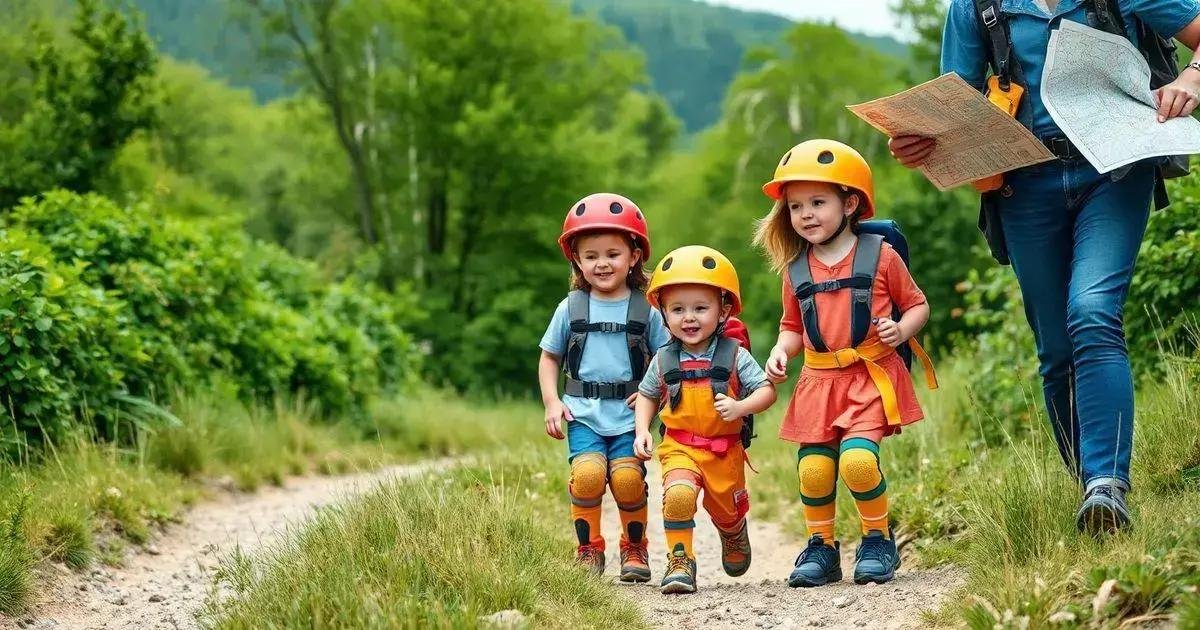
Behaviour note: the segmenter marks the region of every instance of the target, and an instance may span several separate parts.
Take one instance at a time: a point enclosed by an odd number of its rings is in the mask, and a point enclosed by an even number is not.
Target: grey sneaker
[[[1077,526],[1080,531],[1094,535],[1113,534],[1130,526],[1131,520],[1125,498],[1125,489],[1117,483],[1102,483],[1087,490],[1077,516]]]

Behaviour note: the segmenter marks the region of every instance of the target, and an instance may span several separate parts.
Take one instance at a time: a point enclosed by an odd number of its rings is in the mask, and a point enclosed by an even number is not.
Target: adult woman
[[[1147,160],[1111,174],[1098,174],[1065,139],[1041,101],[1039,87],[1049,35],[1065,19],[1085,24],[1096,21],[1097,4],[1104,11],[1106,0],[995,0],[999,14],[986,15],[986,4],[972,0],[951,0],[945,27],[941,63],[943,72],[955,72],[982,91],[989,60],[990,25],[1006,21],[1012,47],[1010,63],[1023,78],[1024,94],[1017,117],[1060,158],[1005,174],[1005,188],[990,195],[1007,252],[1022,290],[1028,319],[1036,340],[1046,406],[1061,456],[1083,485],[1084,497],[1076,519],[1080,529],[1095,532],[1112,531],[1130,524],[1124,496],[1128,490],[1134,411],[1133,388],[1122,323],[1124,302],[1145,227],[1161,161]],[[1200,0],[1115,0],[1126,35],[1136,44],[1138,22],[1195,50],[1200,39]],[[1197,105],[1200,83],[1200,53],[1178,78],[1155,92],[1159,102],[1159,120],[1190,114]],[[918,167],[934,148],[933,139],[906,135],[890,140],[891,153],[906,167]]]

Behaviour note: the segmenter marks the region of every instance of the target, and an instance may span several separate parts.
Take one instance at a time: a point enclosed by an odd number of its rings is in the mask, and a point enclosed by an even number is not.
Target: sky
[[[813,19],[832,20],[845,29],[872,34],[888,34],[901,39],[908,39],[907,33],[898,33],[894,18],[888,9],[893,0],[703,0],[711,4],[720,4],[748,10],[763,11],[782,15],[798,20]]]

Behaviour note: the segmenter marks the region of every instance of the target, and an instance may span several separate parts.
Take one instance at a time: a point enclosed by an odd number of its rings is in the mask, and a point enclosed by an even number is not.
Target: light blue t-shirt
[[[1083,0],[1061,0],[1053,12],[1049,13],[1035,0],[1001,0],[1001,11],[1007,16],[1015,59],[1020,65],[1026,84],[1026,97],[1022,101],[1017,118],[1037,136],[1044,138],[1063,135],[1041,100],[1041,81],[1051,31],[1064,19],[1089,25]],[[967,82],[982,91],[985,86],[988,53],[983,37],[984,31],[977,18],[974,0],[951,0],[944,29],[941,57],[941,72],[956,72]],[[1136,45],[1136,35],[1133,31],[1133,16],[1137,17],[1158,34],[1168,38],[1173,37],[1200,14],[1200,0],[1117,0],[1126,26],[1126,36]]]
[[[769,384],[768,379],[764,371],[751,354],[743,348],[739,347],[736,356],[736,363],[735,368],[739,385],[738,400],[743,400],[755,391]],[[645,374],[639,389],[640,393],[657,401],[660,397],[662,382],[657,361],[652,361]],[[715,354],[717,338],[713,338],[704,352],[697,354],[690,353],[686,349],[680,348],[680,361],[697,360],[712,360]]]
[[[587,337],[580,363],[580,380],[598,382],[619,382],[631,380],[633,374],[629,359],[629,351],[624,332],[590,332]],[[634,430],[634,413],[623,400],[609,399],[593,399],[564,395],[562,399],[576,421],[583,423],[600,435],[611,436]],[[568,300],[564,299],[560,302],[540,343],[540,348],[563,359],[570,335],[570,319],[568,311]],[[605,300],[589,295],[589,318],[591,322],[626,323],[629,299]],[[652,353],[671,339],[660,312],[651,308],[647,330],[647,342]]]

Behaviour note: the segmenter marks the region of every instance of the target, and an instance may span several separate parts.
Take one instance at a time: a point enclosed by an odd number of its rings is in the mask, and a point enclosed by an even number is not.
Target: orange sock
[[[687,557],[696,558],[693,549],[694,527],[688,527],[677,529],[665,529],[668,553],[672,552],[675,548],[676,544],[682,544]]]
[[[850,438],[841,443],[840,469],[842,478],[854,497],[860,516],[864,536],[871,530],[876,530],[890,538],[887,490],[887,485],[879,466],[879,446],[872,441],[862,438]]]
[[[601,506],[585,507],[571,504],[571,517],[579,545],[591,544],[601,549],[605,549],[605,542],[601,534]]]

